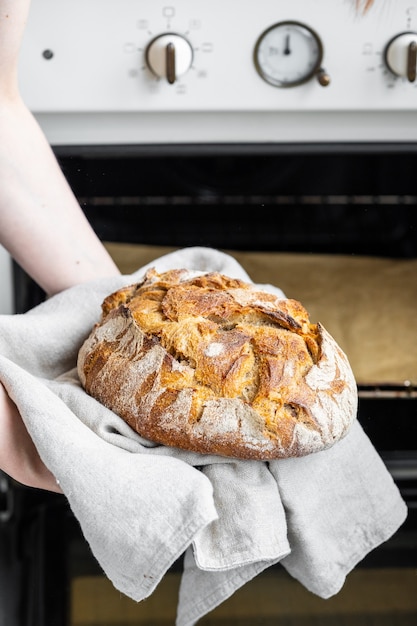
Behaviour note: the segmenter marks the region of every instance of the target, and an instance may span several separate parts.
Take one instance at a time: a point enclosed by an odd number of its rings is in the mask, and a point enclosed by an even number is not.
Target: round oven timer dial
[[[330,83],[330,78],[321,66],[323,57],[323,46],[320,38],[315,31],[306,25],[295,21],[283,21],[272,26],[263,32],[256,42],[254,53],[254,61],[256,69],[262,78],[271,85],[284,88],[298,86],[308,81],[316,75],[321,85],[326,86]]]

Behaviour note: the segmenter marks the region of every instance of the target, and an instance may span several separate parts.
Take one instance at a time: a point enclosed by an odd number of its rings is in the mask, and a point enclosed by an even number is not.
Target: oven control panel
[[[357,10],[355,0],[261,0],[243,5],[232,0],[172,0],[59,0],[33,0],[21,55],[20,78],[24,98],[33,111],[50,125],[55,116],[103,116],[103,120],[126,114],[112,132],[123,135],[138,116],[158,116],[161,122],[175,114],[179,124],[178,133],[188,130],[180,116],[188,114],[193,127],[206,116],[208,121],[215,113],[218,120],[233,115],[233,125],[242,116],[242,140],[249,114],[253,123],[266,115],[261,125],[267,133],[267,118],[271,120],[271,131],[274,138],[274,119],[291,120],[295,114],[317,128],[317,120],[329,116],[343,126],[354,114],[357,121],[375,115],[388,119],[399,139],[411,128],[417,109],[417,0],[376,0],[365,16]],[[361,131],[358,125],[356,132],[359,139]]]

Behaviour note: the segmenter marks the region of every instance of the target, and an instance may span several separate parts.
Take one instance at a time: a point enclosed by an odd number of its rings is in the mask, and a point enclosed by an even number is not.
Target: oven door
[[[88,218],[123,272],[128,274],[170,250],[194,245],[215,247],[230,252],[242,264],[255,282],[274,284],[304,303],[314,319],[321,320],[342,344],[351,361],[359,385],[359,420],[387,465],[409,508],[408,520],[392,538],[369,555],[349,577],[342,591],[334,598],[324,602],[305,591],[278,566],[261,575],[215,610],[207,624],[273,624],[358,623],[411,624],[417,620],[416,576],[417,566],[417,353],[407,348],[417,344],[415,330],[417,250],[416,181],[417,147],[397,145],[220,145],[200,146],[74,147],[56,149],[60,163]],[[13,535],[15,579],[11,595],[22,608],[24,626],[128,624],[173,624],[182,560],[174,566],[150,600],[138,605],[117,593],[100,571],[65,501],[61,497],[40,495],[19,487],[14,489],[15,512],[5,525]],[[15,265],[16,309],[22,313],[45,297],[20,269]]]

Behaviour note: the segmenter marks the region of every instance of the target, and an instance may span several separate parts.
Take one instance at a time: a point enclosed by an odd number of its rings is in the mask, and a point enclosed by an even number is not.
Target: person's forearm
[[[20,46],[31,0],[0,0],[0,241],[18,262],[35,280],[50,295],[81,282],[103,276],[117,274],[118,270],[86,219],[63,174],[48,142],[38,124],[21,99],[18,86],[18,62]]]
[[[8,396],[2,384],[0,382],[0,469],[17,481],[27,486],[34,487],[56,492],[62,492],[54,477],[42,462],[19,413],[16,406]]]
[[[36,121],[19,98],[3,103],[0,97],[0,241],[17,261],[48,294],[53,294],[73,285],[99,277],[118,273],[116,266],[89,224],[62,173],[51,149]]]

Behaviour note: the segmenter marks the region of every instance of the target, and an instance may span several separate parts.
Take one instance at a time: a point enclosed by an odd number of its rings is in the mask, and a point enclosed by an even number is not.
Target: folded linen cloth
[[[177,626],[191,626],[261,571],[280,561],[290,574],[311,591],[324,599],[338,592],[351,569],[369,552],[393,535],[406,518],[407,508],[387,469],[357,421],[344,439],[328,450],[304,457],[270,462],[242,461],[211,455],[202,455],[154,444],[133,432],[124,421],[85,393],[79,382],[75,367],[78,349],[101,314],[100,303],[110,292],[139,280],[152,265],[159,271],[177,267],[220,272],[249,281],[249,276],[233,257],[216,250],[195,247],[183,249],[156,259],[131,275],[99,280],[64,291],[23,315],[0,316],[0,378],[19,410],[43,460],[59,481],[95,557],[116,588],[138,602],[151,594],[174,561],[185,552],[176,622]],[[285,297],[275,286],[262,285],[266,289]]]

